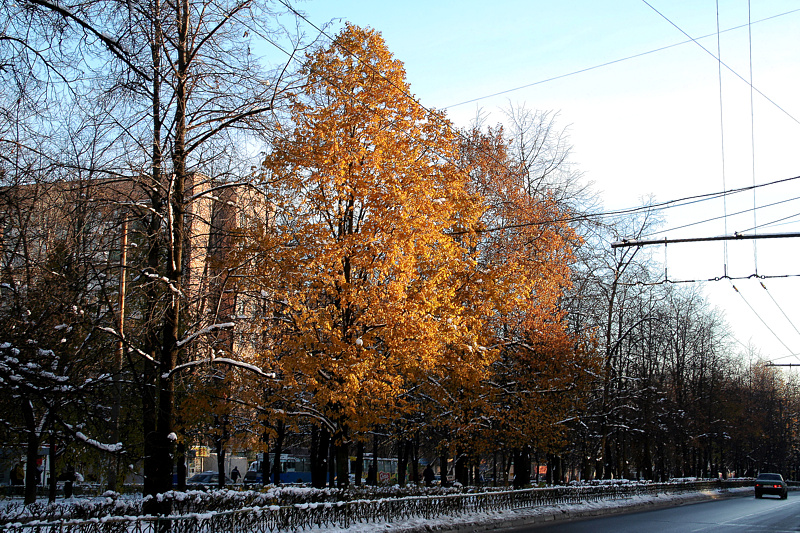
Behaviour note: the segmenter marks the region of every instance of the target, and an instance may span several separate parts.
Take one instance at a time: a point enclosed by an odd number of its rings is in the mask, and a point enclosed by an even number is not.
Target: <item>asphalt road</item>
[[[744,532],[791,532],[796,533],[800,531],[800,492],[790,492],[788,500],[781,500],[776,497],[768,496],[758,500],[753,497],[740,497],[686,505],[664,509],[569,522],[558,522],[547,525],[528,526],[504,530],[504,532],[521,533],[525,532],[592,533],[612,532],[617,533],[640,533],[644,532],[673,533],[701,532],[705,533]]]

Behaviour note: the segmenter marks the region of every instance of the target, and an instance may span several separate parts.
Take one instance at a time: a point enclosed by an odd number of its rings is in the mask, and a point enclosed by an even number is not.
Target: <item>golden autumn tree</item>
[[[263,355],[262,367],[277,370],[282,382],[280,393],[288,410],[318,419],[321,443],[330,438],[344,460],[349,439],[396,414],[405,391],[431,376],[469,371],[487,366],[490,352],[479,349],[480,323],[475,315],[464,311],[458,286],[474,266],[468,241],[479,214],[480,198],[467,188],[469,176],[458,164],[459,139],[441,113],[424,109],[411,98],[402,63],[392,57],[378,31],[347,25],[329,46],[310,54],[304,67],[305,88],[292,99],[290,124],[264,161],[264,185],[273,210],[268,227],[256,239],[259,254],[254,278],[263,297],[270,302],[266,331],[273,341]]]
[[[573,414],[588,383],[587,372],[595,363],[590,354],[588,339],[575,339],[569,333],[560,301],[570,282],[570,266],[573,261],[573,250],[581,241],[568,223],[569,212],[552,191],[540,184],[524,165],[509,154],[510,141],[505,139],[502,128],[490,129],[484,133],[475,129],[465,134],[462,144],[463,165],[470,169],[473,189],[483,198],[482,232],[475,245],[479,253],[477,273],[467,286],[474,302],[491,302],[492,312],[482,311],[494,340],[489,344],[498,351],[479,393],[473,396],[471,411],[472,429],[484,436],[477,441],[508,448],[514,456],[515,470],[521,483],[527,484],[531,447],[546,453],[557,451],[567,428],[559,422]]]

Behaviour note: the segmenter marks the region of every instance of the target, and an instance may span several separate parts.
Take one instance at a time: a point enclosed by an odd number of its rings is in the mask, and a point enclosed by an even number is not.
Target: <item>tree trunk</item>
[[[225,461],[226,453],[222,438],[215,438],[215,449],[217,456],[217,461],[218,479],[217,488],[224,488],[226,478],[225,465]]]
[[[379,449],[379,437],[376,431],[373,435],[373,447],[372,466],[375,473],[375,485],[377,486],[379,483],[378,459]]]
[[[172,156],[172,175],[163,177],[169,180],[166,215],[165,219],[168,229],[168,256],[165,262],[167,283],[178,290],[183,288],[184,251],[185,241],[184,237],[185,189],[187,182],[186,159],[186,116],[188,97],[187,87],[189,62],[189,47],[188,34],[190,13],[187,0],[179,0],[173,4],[178,35],[176,49],[174,138]],[[177,292],[171,292],[161,323],[161,339],[158,362],[158,406],[155,433],[153,437],[153,484],[151,488],[157,493],[164,493],[172,489],[172,460],[173,442],[169,439],[173,431],[174,397],[174,380],[171,372],[175,367],[178,355],[179,326],[182,313],[182,300]],[[169,500],[164,499],[158,514],[168,514],[170,510]],[[221,483],[224,483],[224,469],[220,474]]]
[[[55,502],[57,494],[57,476],[56,447],[57,445],[55,432],[51,431],[49,440],[50,444],[49,455],[50,462],[49,469],[50,469],[49,474],[48,501],[51,503]]]
[[[144,477],[143,494],[153,496],[158,494],[160,486],[157,480],[159,470],[158,465],[161,443],[157,436],[158,406],[157,385],[159,372],[155,365],[145,364],[143,375],[142,404],[142,426],[144,437]],[[161,23],[161,0],[154,0],[153,5],[153,36],[150,45],[153,64],[152,79],[152,183],[160,185],[162,181],[163,157],[161,143],[162,117],[161,102],[161,57],[163,42]],[[147,266],[153,272],[158,272],[161,261],[162,246],[160,236],[162,220],[159,215],[163,209],[163,199],[158,187],[152,187],[150,194],[150,203],[154,214],[149,216],[147,223]],[[145,351],[155,361],[159,360],[159,348],[158,327],[159,319],[158,306],[159,296],[155,284],[147,284],[145,292],[147,299],[144,341]],[[143,504],[143,513],[152,515],[167,514],[167,509],[155,498],[150,498]]]
[[[355,486],[360,487],[362,483],[363,471],[364,449],[364,442],[359,440],[357,444],[356,455],[356,462],[354,475],[355,479]]]
[[[261,455],[261,460],[260,467],[261,465],[262,483],[265,484],[269,484],[271,474],[273,470],[270,468],[269,449],[269,443],[267,438],[265,445],[265,451]],[[281,461],[278,461],[279,466]]]
[[[37,492],[37,487],[36,478],[38,473],[37,469],[37,465],[39,442],[39,436],[36,431],[36,423],[35,416],[32,405],[29,401],[22,401],[22,407],[23,415],[25,420],[27,441],[26,450],[26,458],[24,500],[25,505],[35,504]]]
[[[336,457],[337,487],[342,488],[349,487],[349,446],[346,434],[344,430],[341,430],[335,447],[336,453]]]
[[[223,415],[221,416],[215,416],[216,425],[221,433],[216,436],[214,440],[215,446],[215,450],[217,454],[218,482],[217,488],[224,488],[227,479],[225,468],[226,449],[225,447],[229,438],[227,415]]]
[[[274,448],[273,463],[273,481],[276,486],[281,485],[281,476],[282,472],[281,457],[283,453],[283,444],[285,436],[285,423],[279,420],[276,425],[276,436]],[[265,483],[269,480],[267,479]]]
[[[460,449],[456,449],[456,460],[454,468],[455,472],[454,474],[455,478],[460,484],[465,486],[468,485],[468,472],[467,463],[468,459],[465,453]]]
[[[335,442],[332,437],[329,438],[328,453],[328,458],[327,485],[331,488],[335,488],[336,480],[336,447]]]
[[[449,487],[448,476],[448,451],[445,447],[441,452],[440,459],[440,471],[441,487]]]
[[[123,399],[122,376],[123,361],[125,352],[125,346],[121,337],[117,344],[114,356],[114,397],[111,415],[111,444],[120,443],[120,412]],[[126,277],[128,242],[128,222],[127,213],[123,212],[120,233],[120,268],[119,275],[117,331],[122,338],[125,330]],[[119,453],[114,453],[108,460],[108,475],[107,490],[117,492],[121,485],[118,481],[120,462]],[[181,490],[185,490],[185,474],[183,484]]]
[[[514,450],[514,473],[515,473],[513,486],[517,489],[522,488],[530,484],[531,465],[529,448],[526,444],[526,446]],[[547,472],[551,472],[549,468]]]
[[[270,440],[268,431],[265,429],[262,433],[260,438],[263,445],[264,452],[259,455],[261,459],[259,464],[260,466],[260,471],[262,475],[262,482],[264,485],[269,484],[271,472],[269,456],[270,446]],[[255,455],[258,461],[259,454]]]
[[[329,442],[329,435],[326,427],[317,428],[317,426],[312,426],[311,466],[312,480],[312,486],[315,488],[324,488],[326,484],[327,461]]]
[[[415,486],[420,486],[419,467],[419,432],[417,432],[413,441],[408,441],[411,448],[411,479]]]
[[[186,491],[187,466],[186,468],[186,450],[185,441],[183,440],[177,444],[176,451],[177,479],[177,485],[176,489],[180,491]]]
[[[406,440],[402,438],[398,438],[398,465],[397,480],[400,487],[406,487],[406,479],[408,456],[408,449]]]
[[[558,484],[563,484],[564,480],[563,462],[561,456],[556,455],[553,459],[555,469],[554,472],[554,481]]]
[[[644,435],[642,466],[641,470],[643,478],[649,481],[653,481],[653,470],[650,439],[649,432],[644,433]]]

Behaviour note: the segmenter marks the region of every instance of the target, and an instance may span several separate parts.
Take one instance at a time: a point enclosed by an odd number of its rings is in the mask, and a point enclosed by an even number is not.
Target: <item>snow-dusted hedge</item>
[[[306,487],[283,486],[279,487],[267,487],[263,490],[208,490],[170,491],[157,497],[172,501],[172,514],[182,515],[277,505],[283,506],[301,504],[405,497],[409,496],[455,494],[477,490],[458,487],[447,488],[381,487],[338,489],[317,489]],[[46,521],[68,519],[86,519],[110,516],[141,516],[145,498],[108,492],[99,497],[62,500],[52,503],[40,502],[27,506],[18,501],[7,501],[0,508],[0,523],[24,521],[34,519]]]

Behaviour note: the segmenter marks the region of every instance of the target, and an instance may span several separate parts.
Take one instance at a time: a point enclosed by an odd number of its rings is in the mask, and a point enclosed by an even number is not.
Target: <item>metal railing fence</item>
[[[399,521],[415,518],[431,519],[471,512],[477,513],[544,506],[629,498],[636,496],[664,494],[731,488],[752,485],[752,481],[738,480],[734,481],[701,481],[673,483],[579,485],[566,487],[540,488],[475,493],[362,500],[253,507],[232,510],[163,517],[143,516],[113,516],[80,520],[36,521],[7,523],[0,525],[0,532],[5,533],[268,533],[300,531],[316,527],[348,527],[354,524]]]

